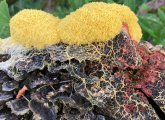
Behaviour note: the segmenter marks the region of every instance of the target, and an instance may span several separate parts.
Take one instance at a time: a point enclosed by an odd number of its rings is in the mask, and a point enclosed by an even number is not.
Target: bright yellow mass
[[[61,21],[56,17],[55,17],[52,15],[43,11],[39,10],[25,9],[16,14],[15,16],[11,18],[10,23],[10,30],[12,41],[16,43],[22,44],[27,47],[43,48],[47,45],[50,45],[55,44],[60,42],[59,35],[58,37],[56,26],[57,28],[57,24]]]
[[[38,10],[25,9],[16,14],[10,21],[10,27],[11,37],[14,42],[22,44],[27,47],[43,48],[48,45],[56,44],[60,42],[71,45],[75,44],[76,45],[89,44],[97,42],[105,42],[112,39],[122,31],[126,25],[127,32],[133,40],[139,42],[142,36],[141,28],[138,23],[138,20],[135,14],[126,6],[118,4],[112,3],[114,4],[109,4],[101,2],[94,2],[87,4],[73,12],[71,14],[60,20],[56,17],[55,17],[48,13]]]
[[[71,45],[74,44],[79,44],[77,45],[84,44],[89,44],[95,42],[104,42],[114,38],[115,36],[121,32],[123,25],[127,25],[128,27],[128,32],[131,36],[130,37],[134,40],[138,42],[139,42],[142,35],[141,30],[140,26],[139,28],[138,20],[136,16],[127,6],[116,4],[109,4],[101,2],[94,2],[85,5],[74,12],[67,16],[60,22],[59,29],[60,36],[63,43],[66,43]]]

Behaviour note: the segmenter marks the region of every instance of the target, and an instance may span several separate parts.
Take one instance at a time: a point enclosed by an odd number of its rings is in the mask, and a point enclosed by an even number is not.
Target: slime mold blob
[[[163,120],[165,116],[165,51],[163,47],[159,46],[154,46],[147,42],[140,42],[142,34],[138,24],[138,20],[134,13],[126,6],[115,4],[108,4],[100,2],[86,4],[86,5],[60,20],[45,12],[37,10],[30,10],[28,9],[21,11],[12,18],[10,22],[11,37],[0,40],[0,120]]]
[[[27,47],[44,48],[46,44],[47,45],[50,45],[55,44],[60,42],[59,35],[58,37],[57,30],[57,26],[60,21],[58,18],[50,14],[39,10],[25,9],[16,14],[10,21],[10,28],[11,36],[14,42],[25,45]]]
[[[109,39],[113,39],[116,35],[120,33],[122,29],[122,26],[127,27],[128,32],[132,39],[138,42],[139,42],[142,36],[141,29],[138,23],[138,20],[135,14],[127,7],[122,5],[116,4],[111,4],[101,3],[93,2],[95,3],[90,3],[85,5],[81,8],[72,13],[64,18],[61,22],[58,28],[59,28],[59,34],[60,32],[62,42],[69,44],[79,44],[77,45],[84,44],[88,44],[96,42],[105,42],[109,40]]]

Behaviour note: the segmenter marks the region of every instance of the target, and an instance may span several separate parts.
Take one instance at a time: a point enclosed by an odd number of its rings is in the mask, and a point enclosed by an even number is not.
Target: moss
[[[122,24],[127,24],[128,26],[128,31],[131,36],[135,41],[139,42],[142,35],[141,30],[137,22],[138,20],[135,14],[127,7],[122,5],[116,4],[109,4],[101,2],[94,2],[85,5],[81,8],[73,12],[62,20],[58,28],[62,42],[69,44],[79,44],[77,45],[84,44],[89,44],[95,42],[104,42],[110,39],[113,39],[122,29]]]
[[[11,18],[10,23],[10,29],[12,40],[13,42],[21,44],[27,47],[43,48],[47,45],[50,45],[55,44],[60,42],[60,40],[56,30],[57,25],[60,21],[59,19],[48,13],[38,10],[25,9],[16,14],[15,16]]]

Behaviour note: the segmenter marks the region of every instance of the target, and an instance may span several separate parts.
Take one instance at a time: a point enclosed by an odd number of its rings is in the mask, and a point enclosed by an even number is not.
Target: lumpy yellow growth
[[[60,20],[48,13],[39,10],[35,10],[27,9],[21,11],[13,17],[10,22],[10,29],[12,42],[21,44],[27,47],[43,48],[47,45],[58,44],[60,40],[64,43],[71,45],[75,44],[77,45],[86,44],[90,44],[96,42],[104,42],[114,38],[118,34],[124,29],[132,39],[139,42],[142,36],[141,29],[138,23],[138,20],[135,14],[126,6],[113,3],[114,4],[109,4],[101,2],[94,2],[85,5],[79,9],[67,16],[62,20]]]
[[[138,20],[135,14],[127,7],[122,5],[116,4],[108,4],[100,2],[94,2],[85,5],[81,8],[72,13],[64,18],[60,23],[58,28],[62,42],[65,43],[72,45],[73,44],[78,44],[76,45],[85,44],[89,44],[95,42],[103,42],[113,38],[118,34],[119,34],[122,29],[122,25],[125,24],[128,26],[128,31],[131,36],[131,38],[138,42],[139,42],[140,39],[142,35],[141,30],[138,24]]]
[[[77,10],[64,18],[60,23],[58,29],[59,27],[59,31],[62,42],[72,45],[73,44],[79,45],[82,44],[89,44],[95,42],[103,42],[113,38],[120,32],[122,25],[120,21],[114,13],[110,11],[103,9],[108,5],[105,3],[100,3],[96,5],[94,4],[96,3],[91,3],[93,4],[88,4]],[[95,10],[94,8],[95,6]]]
[[[59,19],[48,13],[38,10],[25,9],[16,14],[15,16],[11,18],[10,23],[10,29],[12,41],[15,43],[18,43],[23,45],[27,47],[43,48],[47,45],[50,45],[55,44],[60,42],[59,35],[58,37],[57,30],[57,26],[60,21]]]
[[[117,16],[118,14],[119,19],[121,20],[122,24],[127,24],[128,28],[128,31],[131,36],[132,39],[138,42],[139,42],[142,36],[142,32],[140,27],[138,23],[138,19],[135,14],[131,11],[129,7],[122,5],[114,3],[112,4],[108,4],[108,8],[109,10],[114,12]]]

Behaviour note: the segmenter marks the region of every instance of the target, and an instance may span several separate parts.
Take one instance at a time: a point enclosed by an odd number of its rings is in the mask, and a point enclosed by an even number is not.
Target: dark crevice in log
[[[10,59],[11,56],[7,54],[0,54],[0,62],[4,62]]]
[[[144,94],[144,95],[147,99],[149,103],[153,108],[158,116],[160,120],[164,120],[165,118],[165,114],[157,104],[152,98],[152,97],[147,96],[143,90],[139,88],[134,89],[137,90]]]

